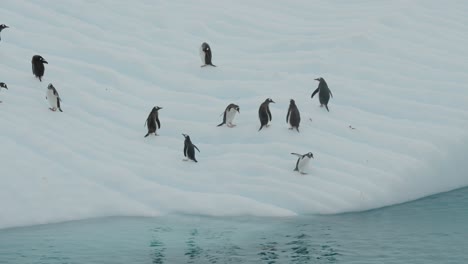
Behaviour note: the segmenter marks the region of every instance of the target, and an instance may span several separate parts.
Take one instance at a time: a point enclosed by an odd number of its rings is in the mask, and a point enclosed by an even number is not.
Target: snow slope
[[[392,1],[265,1],[178,1],[115,1],[3,0],[0,9],[0,22],[11,26],[0,34],[0,80],[8,84],[9,89],[0,92],[0,228],[112,215],[155,216],[168,213],[181,213],[220,216],[233,215],[285,216],[313,213],[335,213],[371,209],[403,202],[468,185],[466,154],[468,147],[468,74],[467,1],[452,1],[442,4],[438,0]],[[328,114],[310,95],[318,84],[313,78],[324,77],[334,95]],[[147,129],[142,125],[154,105],[162,106],[160,136],[143,138]],[[285,121],[290,98],[295,99],[302,115],[301,134],[290,131]],[[268,96],[277,102],[271,105],[273,125],[259,133],[258,107]],[[188,133],[201,152],[196,155],[199,163],[182,162],[183,137],[181,133]],[[215,127],[223,120],[219,115],[230,102],[240,106],[235,128]],[[62,113],[49,111],[45,95],[48,83],[53,83],[62,97]],[[315,153],[307,176],[292,172],[297,159],[290,152],[309,153]],[[43,83],[32,77],[30,61],[33,54],[41,54],[48,62]],[[215,68],[200,68],[199,45],[205,40],[212,46]]]

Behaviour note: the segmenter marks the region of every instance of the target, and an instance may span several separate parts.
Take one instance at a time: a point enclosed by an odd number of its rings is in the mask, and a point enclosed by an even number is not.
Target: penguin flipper
[[[286,122],[287,124],[289,120],[290,112],[291,112],[289,108],[286,118]]]
[[[194,144],[193,147],[198,150],[199,153],[200,151]]]
[[[187,144],[184,144],[184,156],[187,157],[187,151],[188,147]]]
[[[157,119],[156,117],[156,121],[159,129],[161,128],[160,122],[158,117]]]
[[[325,107],[329,113],[329,109],[326,103],[325,106]]]
[[[317,94],[319,90],[319,88],[318,88],[312,93],[311,97],[312,99],[315,95],[316,94]]]
[[[219,127],[225,124],[225,122],[223,122],[218,125],[216,126]]]
[[[333,98],[333,96],[331,90],[329,90],[329,92],[332,98]]]
[[[260,131],[263,127],[265,125],[262,124],[258,131]]]
[[[291,154],[296,156],[301,157],[304,155],[296,153],[291,153]]]

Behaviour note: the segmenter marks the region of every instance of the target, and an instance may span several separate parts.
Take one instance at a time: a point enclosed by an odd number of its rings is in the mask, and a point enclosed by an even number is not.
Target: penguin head
[[[7,85],[5,83],[1,82],[0,83],[0,88],[3,88],[8,89]]]
[[[314,158],[313,153],[310,152],[305,155],[310,158]]]
[[[0,27],[0,33],[3,29],[8,28],[10,28],[4,24],[1,24]]]
[[[152,112],[155,112],[161,109],[164,109],[162,107],[156,106],[154,108],[153,106]]]
[[[240,109],[238,105],[231,103],[233,104],[230,104],[227,108],[227,110],[233,109],[237,111],[239,113],[240,113]]]
[[[55,90],[55,88],[52,84],[51,82],[48,86],[48,89],[51,90]]]
[[[33,58],[33,62],[38,62],[48,64],[48,63],[42,56],[38,55],[34,55]]]
[[[186,138],[184,139],[190,141],[190,139],[189,135],[183,134],[182,135]]]
[[[320,82],[325,80],[321,77],[314,79],[315,80]]]
[[[267,98],[265,101],[265,103],[275,103],[271,98]]]
[[[291,105],[295,105],[295,103],[294,99],[290,99],[290,103]]]

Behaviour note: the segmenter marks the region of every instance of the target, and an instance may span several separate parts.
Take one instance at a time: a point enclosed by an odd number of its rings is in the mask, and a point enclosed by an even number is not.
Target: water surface
[[[303,216],[291,218],[263,218],[251,217],[221,218],[194,216],[168,216],[157,218],[115,217],[0,230],[0,263],[52,263],[100,263],[282,263],[462,263],[468,263],[468,188],[440,194],[409,203],[365,212],[325,216]]]

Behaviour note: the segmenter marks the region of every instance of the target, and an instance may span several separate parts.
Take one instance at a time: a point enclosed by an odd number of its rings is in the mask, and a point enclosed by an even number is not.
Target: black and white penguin
[[[48,88],[46,98],[48,101],[50,106],[52,107],[48,108],[52,111],[56,111],[57,109],[61,112],[63,112],[60,105],[61,99],[57,91],[53,85],[49,83]]]
[[[6,28],[10,28],[4,24],[1,24],[0,27],[0,34],[2,30]],[[1,35],[0,37],[0,42],[1,40]]]
[[[300,115],[300,113],[293,99],[291,99],[288,111],[286,118],[286,122],[292,127],[288,128],[291,130],[295,128],[297,131],[298,133],[299,131],[299,125],[301,120]]]
[[[203,64],[201,67],[204,67],[208,65],[215,67],[217,67],[216,66],[212,64],[212,52],[210,47],[205,41],[200,47],[200,51],[199,49],[201,59]]]
[[[157,129],[161,129],[159,128],[161,127],[158,115],[158,111],[163,108],[162,107],[156,106],[155,108],[154,106],[147,118],[145,124],[147,125],[148,131],[148,133],[143,137],[147,137],[149,134],[154,133],[155,136],[159,136],[158,135],[156,132]]]
[[[236,125],[232,123],[234,118],[236,114],[236,112],[240,113],[240,109],[238,105],[231,103],[226,108],[223,115],[223,122],[216,126],[218,126],[218,127],[223,125],[225,124],[229,127],[231,128],[235,126],[237,126]]]
[[[42,56],[38,55],[34,55],[31,62],[32,64],[32,71],[35,76],[41,81],[44,74],[45,68],[43,63],[48,64],[48,63]]]
[[[306,174],[304,171],[304,169],[308,164],[311,158],[314,158],[312,153],[310,151],[309,153],[301,155],[302,154],[292,153],[290,154],[294,155],[298,157],[297,163],[296,161],[296,166],[294,170],[299,172],[302,174]]]
[[[191,160],[193,160],[194,162],[198,162],[197,161],[195,157],[195,149],[197,149],[199,153],[200,152],[198,148],[192,143],[190,137],[188,136],[190,135],[182,134],[185,138],[184,145],[184,156],[188,159],[184,159],[184,161]]]
[[[272,116],[269,108],[269,104],[271,103],[275,103],[272,99],[268,98],[260,105],[259,110],[259,117],[261,125],[258,131],[260,131],[264,126],[268,127],[269,126],[268,123],[272,120]]]
[[[328,103],[331,95],[332,99],[333,97],[333,96],[327,84],[323,78],[321,77],[318,78],[314,80],[320,81],[317,89],[312,93],[311,98],[313,98],[316,93],[319,93],[319,101],[321,105],[321,107],[325,106],[327,110],[328,111],[329,111],[328,107]]]
[[[0,82],[0,91],[2,87],[3,88],[8,89],[7,85],[5,84],[6,83]],[[0,101],[1,104],[3,102],[1,101]]]

